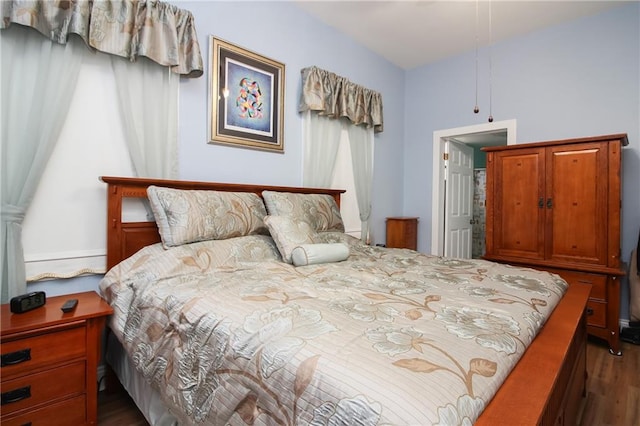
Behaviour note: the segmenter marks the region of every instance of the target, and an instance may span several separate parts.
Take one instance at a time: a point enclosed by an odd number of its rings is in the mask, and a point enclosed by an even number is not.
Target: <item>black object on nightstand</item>
[[[74,310],[78,303],[78,299],[68,299],[61,307],[61,309],[65,314]]]
[[[10,301],[10,311],[13,313],[23,313],[42,306],[46,304],[46,296],[45,292],[41,291],[37,291],[13,297]]]

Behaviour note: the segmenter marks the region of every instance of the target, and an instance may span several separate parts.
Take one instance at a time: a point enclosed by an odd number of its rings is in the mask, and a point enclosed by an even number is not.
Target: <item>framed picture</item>
[[[280,152],[284,152],[283,128],[285,68],[284,64],[211,36],[210,41],[210,142]]]

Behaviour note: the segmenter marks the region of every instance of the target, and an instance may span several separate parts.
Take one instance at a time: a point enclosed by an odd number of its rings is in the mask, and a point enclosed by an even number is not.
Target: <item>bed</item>
[[[341,190],[109,177],[100,178],[107,184],[107,273],[100,284],[100,293],[113,306],[106,361],[151,424],[481,424],[576,424],[586,389],[586,326],[584,312],[590,288],[586,285],[570,285],[554,274],[480,260],[465,260],[426,255],[410,250],[368,246],[342,232],[339,211]],[[125,222],[122,217],[122,202],[129,198],[149,199],[156,220]],[[211,224],[198,220],[202,199],[216,199],[210,214],[226,225],[211,231]]]

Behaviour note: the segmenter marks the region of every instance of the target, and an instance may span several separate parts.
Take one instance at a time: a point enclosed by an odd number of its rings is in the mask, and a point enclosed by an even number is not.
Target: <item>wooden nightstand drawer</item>
[[[85,408],[86,400],[85,396],[80,396],[57,403],[6,419],[3,415],[2,426],[22,426],[26,425],[35,426],[58,426],[81,425],[85,424],[87,420]]]
[[[603,327],[603,328],[607,326],[607,321],[606,317],[607,309],[607,305],[606,303],[594,301],[590,299],[587,304],[587,324],[590,326]]]
[[[2,341],[2,363],[1,372],[3,380],[12,376],[31,372],[42,367],[74,358],[83,357],[86,352],[86,328],[84,323],[80,323],[72,328],[51,328],[49,333],[39,334],[34,336],[12,341],[8,339]],[[18,362],[15,364],[6,365],[12,362]]]
[[[55,400],[63,399],[69,396],[81,394],[85,391],[85,365],[84,361],[66,365],[39,373],[28,375],[11,380],[2,381],[2,414],[5,415],[23,409],[32,407]]]

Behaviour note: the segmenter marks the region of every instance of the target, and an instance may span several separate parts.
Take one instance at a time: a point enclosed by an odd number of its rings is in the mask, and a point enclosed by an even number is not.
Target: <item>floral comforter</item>
[[[100,284],[100,291],[115,310],[109,324],[139,370],[151,385],[160,390],[167,406],[183,424],[279,424],[284,425],[473,424],[539,330],[567,288],[566,282],[554,274],[478,260],[460,260],[424,255],[411,250],[370,247],[342,233],[324,233],[325,242],[340,241],[349,245],[351,256],[344,262],[296,267],[283,262],[270,236],[251,236],[190,244],[165,250],[160,244],[149,246],[110,270]]]

